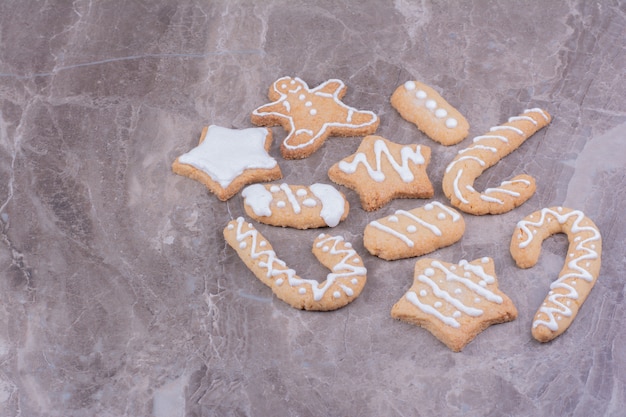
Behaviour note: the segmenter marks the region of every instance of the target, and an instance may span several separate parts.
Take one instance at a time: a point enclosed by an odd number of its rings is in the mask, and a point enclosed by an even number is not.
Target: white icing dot
[[[296,191],[296,195],[300,197],[303,197],[307,195],[307,193],[306,189],[302,188],[301,188]]]
[[[323,252],[327,252],[331,249],[327,246],[324,246],[322,249]]]
[[[286,207],[286,203],[283,201],[278,201],[276,204],[278,208],[282,208]]]
[[[477,297],[477,298],[474,299],[475,304],[476,303],[480,303],[481,301],[481,299]]]
[[[283,83],[282,85],[281,83],[281,88],[284,89],[288,88],[287,87],[287,85]]]
[[[306,288],[302,287],[301,287],[298,292],[301,294],[305,294],[306,292]]]
[[[432,210],[434,208],[433,204],[429,203],[424,206],[424,208],[427,212],[428,211]]]
[[[434,307],[436,308],[440,308],[442,307],[442,303],[438,301],[434,303]]]
[[[302,204],[307,207],[315,207],[317,204],[316,200],[310,198],[303,201]]]
[[[571,284],[571,285],[576,286],[576,281],[573,281]]]
[[[333,297],[336,298],[340,298],[341,295],[339,291],[335,291],[333,294]]]
[[[312,106],[312,102],[311,101],[307,101],[305,104],[306,107],[310,107]]]
[[[453,266],[450,266],[450,270],[452,270],[453,271],[457,269],[455,265],[451,265]]]
[[[358,264],[360,263],[360,259],[358,257],[354,257],[356,258],[353,258],[353,263]]]
[[[482,280],[479,283],[479,285],[482,287],[486,287],[487,284],[486,281]]]
[[[233,230],[234,229],[234,225],[230,224],[227,226],[228,231],[229,230]]]
[[[280,187],[276,185],[272,185],[270,188],[270,191],[273,193],[279,192],[280,191]]]
[[[242,241],[239,245],[240,250],[241,249],[245,249],[247,245],[245,241],[243,243]]]
[[[420,296],[424,297],[427,296],[427,291],[425,290],[421,290],[420,292]]]
[[[557,210],[557,211],[562,212],[563,208],[562,207],[558,207]]]
[[[446,127],[450,128],[454,128],[457,127],[458,123],[456,119],[452,118],[448,118],[446,121]]]
[[[481,263],[485,264],[489,262],[489,258],[488,257],[484,257],[481,259]]]
[[[462,312],[461,314],[461,312],[457,310],[457,311],[454,312],[453,315],[454,318],[458,318],[461,317]]]
[[[354,285],[358,284],[358,280],[357,278],[353,278],[351,281],[352,284]],[[356,259],[355,262],[359,260],[357,259]]]
[[[595,249],[596,248],[595,244],[592,244],[591,247],[591,249]]]
[[[446,215],[443,213],[439,213],[437,217],[438,217],[439,220],[444,220],[446,219]]]
[[[267,242],[265,241],[261,241],[259,244],[260,247],[265,247],[267,246]]]
[[[298,98],[300,99],[298,100],[303,100],[305,99],[305,95],[304,94],[300,94]]]
[[[348,248],[352,248],[352,244],[349,242],[345,242],[345,247]]]
[[[438,118],[442,118],[446,117],[448,113],[447,112],[445,109],[441,109],[441,108],[436,110],[435,115]]]
[[[573,257],[576,255],[574,253],[570,253],[569,256],[569,257]]]
[[[407,228],[407,232],[410,233],[414,233],[418,230],[417,229],[414,225],[409,225]]]
[[[454,291],[454,293],[458,295],[462,293],[462,290],[460,288],[456,288]]]
[[[426,268],[424,272],[425,275],[431,277],[429,276],[433,276],[435,272],[434,269],[430,268]]]
[[[393,223],[397,223],[399,220],[397,216],[390,216],[388,219],[388,221]]]
[[[410,91],[415,89],[416,87],[416,85],[414,81],[407,81],[404,85],[406,90]]]
[[[465,272],[464,275],[464,277],[469,278],[471,276],[470,272]]]
[[[283,285],[281,284],[285,281],[281,278],[280,278],[275,281],[275,282],[277,286]]]
[[[427,96],[426,92],[422,90],[418,90],[416,93],[416,97],[419,99],[423,99],[427,97]]]
[[[315,109],[311,109],[309,113],[313,116],[317,114],[317,110]]]
[[[431,110],[434,110],[437,106],[437,104],[435,100],[430,99],[425,102],[425,107]]]
[[[292,85],[293,85],[297,82],[295,80],[291,80],[290,83]]]

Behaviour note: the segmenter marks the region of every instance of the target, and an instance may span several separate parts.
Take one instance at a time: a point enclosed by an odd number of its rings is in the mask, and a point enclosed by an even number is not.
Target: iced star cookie
[[[419,259],[416,264],[413,284],[403,297],[392,307],[391,317],[423,327],[430,332],[453,351],[459,352],[482,331],[491,325],[512,321],[517,317],[517,310],[511,300],[498,289],[493,259],[487,257],[469,262],[461,260],[457,265],[428,258]]]
[[[271,131],[265,128],[231,129],[212,125],[203,129],[198,146],[186,153],[179,156],[172,164],[173,173],[195,179],[203,184],[222,201],[226,201],[234,195],[244,186],[253,182],[270,181],[282,178],[282,174],[276,160],[268,154],[272,139]]]
[[[364,210],[369,211],[377,210],[392,200],[398,198],[429,198],[433,196],[434,190],[426,172],[426,168],[430,161],[431,152],[429,147],[421,145],[403,145],[392,142],[380,136],[367,136],[362,141],[356,152],[333,165],[328,172],[329,178],[334,182],[354,190],[359,194],[361,203]]]
[[[282,77],[273,83],[269,90],[268,97],[273,101],[254,110],[251,116],[252,123],[261,126],[270,126],[281,125],[288,133],[281,146],[281,154],[286,159],[299,159],[308,157],[320,147],[329,136],[361,136],[374,133],[380,123],[377,115],[370,111],[362,111],[345,105],[341,100],[348,89],[342,81],[335,79],[331,79],[312,89],[300,78]]]
[[[349,204],[344,195],[330,185],[317,183],[309,186],[283,184],[254,184],[247,187],[242,191],[245,211],[253,219],[269,225],[304,229],[324,227],[334,227],[347,217],[349,210]]]
[[[556,233],[565,233],[570,241],[565,264],[561,270],[558,279],[551,284],[549,293],[535,315],[532,327],[532,336],[540,342],[547,342],[559,336],[570,326],[598,278],[601,266],[602,240],[598,227],[582,211],[561,207],[551,207],[534,212],[519,222],[513,234],[510,245],[510,252],[519,267],[526,268],[534,266],[538,261],[543,240]]]
[[[501,214],[509,211],[522,204],[534,194],[536,187],[534,179],[527,175],[519,175],[507,181],[503,181],[498,187],[488,188],[482,193],[477,191],[473,186],[475,179],[487,169],[494,165],[517,148],[536,132],[550,123],[551,117],[546,111],[538,108],[532,108],[524,111],[521,115],[509,118],[507,123],[493,127],[486,134],[473,138],[473,144],[467,148],[460,151],[450,164],[446,168],[442,182],[444,194],[450,199],[452,205],[465,212],[477,215],[490,214]]]
[[[393,260],[424,255],[442,247],[448,246],[458,241],[462,236],[465,230],[465,223],[463,217],[455,210],[435,201],[418,208],[409,211],[397,210],[394,214],[381,219],[370,222],[364,230],[364,246],[371,254],[386,260]]]
[[[414,124],[429,137],[435,141],[447,146],[457,144],[467,136],[469,131],[469,124],[463,115],[446,101],[437,91],[425,84],[415,81],[408,81],[395,90],[390,100],[392,105],[404,119]]]
[[[334,310],[343,307],[358,297],[366,282],[366,270],[361,259],[350,243],[339,237],[324,234],[320,234],[313,243],[313,254],[323,265],[331,270],[323,282],[299,277],[293,269],[288,268],[284,262],[278,258],[271,245],[250,223],[240,217],[228,223],[223,232],[227,243],[231,246],[256,277],[269,287],[277,297],[297,309],[324,311]]]

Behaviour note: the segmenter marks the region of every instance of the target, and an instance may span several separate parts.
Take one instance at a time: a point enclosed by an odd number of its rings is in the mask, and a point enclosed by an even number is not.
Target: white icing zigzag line
[[[345,255],[340,262],[333,266],[332,272],[328,274],[325,282],[320,283],[316,280],[300,278],[293,269],[287,268],[285,262],[276,257],[276,253],[272,250],[262,250],[257,252],[259,244],[258,241],[258,232],[251,224],[247,225],[251,228],[245,232],[242,232],[242,227],[245,221],[241,216],[237,220],[236,240],[240,243],[240,248],[246,248],[241,244],[245,244],[244,240],[248,237],[252,238],[252,244],[250,250],[250,255],[253,260],[257,260],[263,255],[267,256],[266,262],[258,261],[259,267],[267,269],[266,277],[278,277],[284,274],[287,276],[287,281],[291,287],[303,286],[299,291],[301,295],[306,293],[306,286],[310,287],[315,301],[321,300],[325,293],[335,282],[338,278],[355,276],[355,278],[365,275],[367,271],[365,267],[352,265],[346,262],[357,254],[353,249],[338,249],[337,244],[343,241],[343,238],[324,235],[319,236],[324,240],[318,241],[317,246],[321,247],[327,243],[332,241],[332,246],[328,249],[331,255],[341,254]],[[276,285],[281,285],[285,280],[281,277],[275,280]],[[274,269],[275,264],[286,268],[284,269]],[[352,289],[349,291],[344,290],[347,295],[351,295]]]
[[[451,317],[443,314],[435,308],[427,304],[421,302],[418,294],[413,291],[408,292],[406,295],[407,300],[427,314],[433,315],[449,326],[459,328],[460,324],[454,317],[460,317],[461,312],[473,317],[477,317],[483,314],[483,310],[473,307],[467,306],[458,299],[453,297],[450,293],[440,288],[435,281],[430,278],[434,273],[433,269],[427,268],[424,273],[419,275],[417,279],[430,287],[437,298],[442,299],[452,305],[457,309],[457,313]],[[446,275],[446,281],[453,281],[461,283],[467,288],[488,301],[500,304],[504,301],[500,296],[475,283],[470,279],[455,274],[438,261],[432,261],[431,266],[440,270]],[[463,267],[465,271],[479,277],[487,284],[491,284],[495,282],[495,277],[485,273],[484,269],[480,266],[471,264],[464,260],[458,264]]]
[[[365,166],[371,178],[375,181],[380,182],[384,181],[385,176],[382,171],[381,162],[382,154],[385,154],[389,162],[404,182],[408,183],[414,180],[414,176],[407,162],[411,161],[415,164],[424,164],[425,160],[421,152],[421,146],[417,145],[415,152],[408,146],[404,146],[401,150],[401,165],[393,158],[386,144],[382,139],[377,139],[374,145],[376,164],[376,169],[372,168],[365,153],[360,152],[356,154],[352,162],[340,161],[338,168],[349,175],[355,172],[360,162]]]
[[[590,237],[578,242],[575,249],[586,253],[568,262],[568,268],[575,271],[563,275],[551,284],[550,289],[553,290],[559,288],[566,290],[567,294],[552,293],[547,299],[556,306],[554,307],[543,306],[538,310],[547,315],[549,319],[548,321],[538,319],[533,322],[533,327],[544,325],[554,332],[559,328],[554,314],[559,313],[569,318],[572,313],[571,309],[566,305],[567,301],[561,302],[562,298],[570,299],[574,300],[578,299],[578,293],[574,287],[565,283],[565,280],[571,278],[579,278],[589,282],[593,281],[592,275],[586,270],[578,265],[580,261],[597,259],[598,255],[593,246],[589,247],[583,246],[587,243],[599,240],[600,235],[597,229],[591,226],[580,226],[580,222],[586,217],[581,211],[575,210],[563,215],[548,208],[541,209],[541,215],[539,221],[535,222],[531,221],[520,221],[517,226],[529,237],[518,245],[521,248],[525,248],[532,242],[534,235],[528,226],[540,227],[545,223],[548,214],[554,216],[560,224],[565,224],[570,216],[576,216],[571,228],[572,233],[579,233],[585,231],[593,233]]]

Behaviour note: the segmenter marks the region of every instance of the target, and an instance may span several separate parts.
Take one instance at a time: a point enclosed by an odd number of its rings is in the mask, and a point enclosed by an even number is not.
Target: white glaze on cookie
[[[600,233],[596,225],[580,211],[561,207],[553,207],[543,209],[528,216],[517,224],[516,231],[511,241],[511,253],[518,265],[525,268],[532,266],[537,262],[542,241],[553,233],[567,233],[570,242],[566,262],[557,279],[550,286],[550,291],[541,307],[537,311],[533,325],[533,334],[539,341],[548,341],[565,331],[571,323],[598,277],[600,268],[602,244]],[[546,326],[551,333],[547,336],[536,328]]]
[[[197,147],[179,157],[178,162],[189,165],[204,172],[224,188],[228,187],[232,181],[246,170],[253,169],[268,169],[273,168],[277,165],[277,161],[269,155],[265,148],[267,129],[263,128],[230,129],[211,124],[204,139]]]

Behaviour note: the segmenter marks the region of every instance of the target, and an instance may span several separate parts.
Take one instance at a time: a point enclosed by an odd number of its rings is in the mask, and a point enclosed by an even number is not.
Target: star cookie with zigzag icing
[[[391,317],[423,327],[430,332],[453,351],[459,352],[482,331],[491,325],[511,321],[517,317],[517,310],[511,300],[498,289],[494,263],[491,258],[486,257],[470,262],[462,260],[457,264],[443,262],[435,259],[423,258],[416,262],[413,285],[393,307],[391,313]]]
[[[356,152],[333,165],[328,172],[329,178],[334,182],[354,190],[359,194],[363,210],[372,211],[379,209],[392,200],[398,198],[431,198],[434,194],[434,190],[426,172],[426,168],[430,161],[431,152],[429,147],[422,145],[403,145],[395,143],[379,136],[367,136],[363,140]]]
[[[203,128],[198,146],[177,158],[172,165],[173,172],[179,175],[186,176],[202,183],[222,201],[226,201],[238,192],[244,185],[256,182],[271,181],[282,178],[282,173],[276,160],[268,154],[272,139],[271,130],[264,128],[230,129],[214,125]]]
[[[251,116],[251,121],[258,126],[273,126],[280,125],[289,133],[281,145],[281,154],[286,159],[301,159],[309,156],[322,146],[326,139],[330,136],[361,136],[374,133],[380,123],[377,115],[370,111],[362,111],[348,106],[341,101],[346,92],[347,88],[341,80],[331,79],[312,89],[301,78],[282,77],[273,83],[269,90],[268,97],[273,101],[254,110]]]

